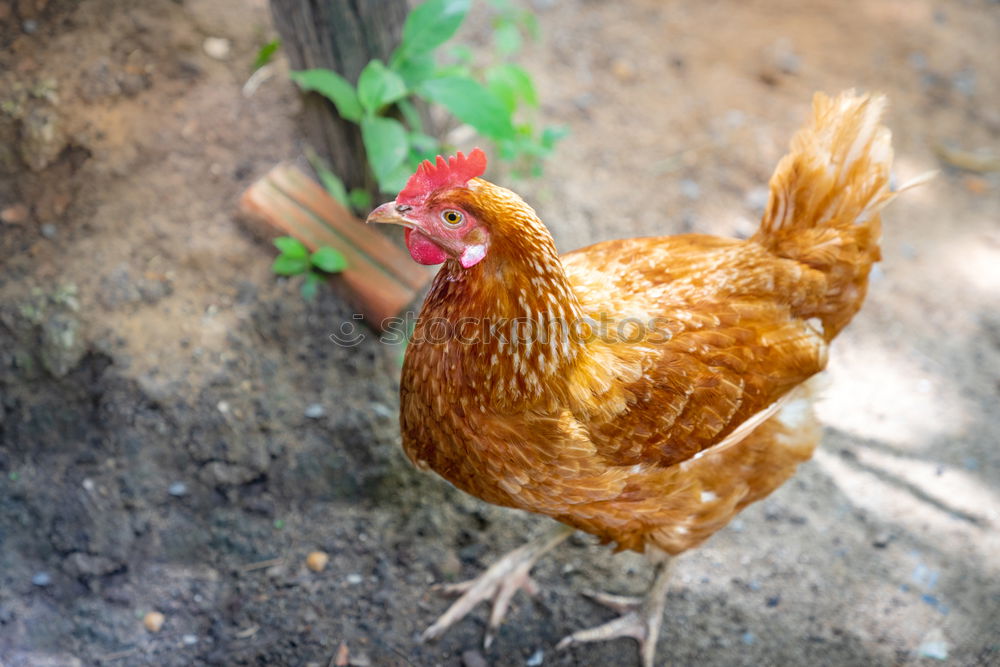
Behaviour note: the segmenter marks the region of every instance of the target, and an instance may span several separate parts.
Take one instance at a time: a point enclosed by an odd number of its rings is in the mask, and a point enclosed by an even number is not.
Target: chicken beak
[[[371,212],[367,218],[365,223],[377,223],[396,224],[406,226],[412,226],[412,223],[404,218],[403,215],[409,207],[398,206],[394,200],[381,205]]]

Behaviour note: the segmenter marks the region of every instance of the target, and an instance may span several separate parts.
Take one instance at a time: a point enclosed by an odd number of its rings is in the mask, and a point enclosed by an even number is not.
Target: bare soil
[[[352,313],[333,290],[304,303],[295,284],[269,274],[273,250],[238,218],[239,193],[277,161],[300,158],[304,147],[295,127],[298,99],[283,65],[249,97],[241,92],[258,47],[273,35],[264,0],[0,0],[0,664],[13,666],[250,664],[328,665],[343,641],[356,665],[629,665],[638,654],[629,640],[556,653],[559,638],[612,616],[579,595],[585,588],[640,593],[651,573],[640,555],[612,553],[579,536],[538,566],[539,597],[518,597],[493,648],[480,649],[485,607],[430,646],[415,638],[446,606],[427,585],[475,576],[499,554],[545,528],[545,520],[485,505],[410,467],[398,451],[398,352],[370,336],[356,348],[340,348],[327,338]],[[705,2],[534,0],[544,38],[524,58],[540,86],[546,119],[572,129],[539,181],[518,181],[493,173],[536,205],[564,251],[607,238],[695,231],[746,236],[762,211],[766,180],[817,90],[878,89],[889,94],[899,181],[942,168],[935,182],[905,195],[886,212],[884,258],[865,309],[834,347],[824,403],[825,444],[793,480],[679,563],[658,650],[663,664],[764,665],[1000,664],[1000,177],[943,166],[933,148],[947,141],[967,150],[1000,150],[1000,5],[986,0],[940,3],[925,0]],[[480,12],[463,35],[471,43],[482,41],[489,23]],[[331,554],[324,572],[306,569],[305,554],[318,549]],[[229,39],[224,60],[205,54],[205,38]],[[160,632],[146,631],[142,617],[154,609],[166,617]]]

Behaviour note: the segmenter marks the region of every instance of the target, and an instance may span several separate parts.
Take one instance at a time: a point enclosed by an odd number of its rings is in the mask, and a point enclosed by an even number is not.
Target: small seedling
[[[304,280],[300,290],[303,298],[310,300],[315,297],[320,282],[330,275],[343,271],[348,266],[345,258],[339,251],[327,246],[321,247],[312,253],[299,241],[292,237],[280,237],[273,240],[280,253],[272,265],[272,270],[276,275],[291,276],[304,275]]]
[[[257,70],[271,62],[273,57],[280,47],[281,43],[279,39],[275,38],[261,46],[253,64],[253,70]]]

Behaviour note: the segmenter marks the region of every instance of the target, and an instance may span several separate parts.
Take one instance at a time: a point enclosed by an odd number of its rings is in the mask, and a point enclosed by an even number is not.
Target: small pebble
[[[801,60],[799,56],[795,51],[793,44],[788,38],[781,38],[773,45],[773,63],[780,71],[786,74],[793,75],[798,73],[801,67]]]
[[[153,611],[146,614],[143,619],[143,624],[148,631],[155,633],[160,631],[165,621],[165,616],[161,613]]]
[[[611,70],[615,77],[624,82],[631,81],[636,78],[636,67],[629,61],[619,58],[612,61]]]
[[[769,608],[773,608],[779,606],[782,596],[779,595],[768,598],[765,605]]]
[[[526,661],[526,667],[538,667],[543,664],[544,658],[544,651],[541,649],[537,649]]]
[[[350,659],[350,663],[351,667],[371,667],[372,662],[368,655],[364,653],[354,652]]]
[[[7,207],[0,211],[0,221],[9,224],[20,224],[27,220],[29,213],[28,207],[24,203],[19,203]]]
[[[198,636],[190,634],[186,634],[182,636],[182,643],[189,646],[198,643]]]
[[[963,179],[963,183],[967,191],[976,195],[981,195],[987,193],[991,188],[990,182],[984,178],[977,176],[968,175]]]
[[[352,573],[347,575],[346,580],[349,584],[354,585],[362,584],[363,578],[361,575],[356,573]]]
[[[57,235],[58,230],[57,226],[51,223],[46,223],[40,226],[40,231],[42,236],[48,239],[54,239]]]
[[[184,482],[175,482],[168,487],[168,493],[172,496],[176,497],[180,497],[185,496],[188,492],[188,488]]]
[[[584,112],[588,110],[594,103],[596,98],[593,93],[584,93],[573,98],[573,103],[579,111]]]
[[[373,402],[371,405],[371,409],[379,416],[385,418],[394,418],[395,414],[389,407],[384,404],[380,402]]]
[[[38,27],[37,21],[29,19],[24,21],[22,25],[23,31],[27,34],[32,34],[36,32]]]
[[[698,183],[690,179],[682,179],[679,183],[681,194],[687,198],[692,200],[696,200],[700,198],[701,191]]]
[[[346,643],[342,641],[339,646],[338,650],[332,664],[336,667],[348,667],[351,663],[349,646]]]
[[[325,413],[325,409],[322,405],[317,403],[314,403],[307,406],[304,412],[304,416],[311,419],[317,419],[323,417]]]
[[[321,572],[326,568],[329,562],[329,558],[328,554],[322,551],[313,551],[308,554],[306,560],[306,564],[309,569],[315,572]]]
[[[219,412],[223,414],[227,414],[230,410],[230,406],[228,402],[224,400],[217,402],[217,408]]]
[[[741,639],[744,645],[753,645],[755,642],[755,635],[751,632],[747,631],[742,635]]]
[[[929,591],[935,587],[939,576],[939,572],[930,568],[922,563],[917,563],[911,575],[911,581]]]
[[[225,38],[213,37],[209,37],[204,40],[203,47],[205,53],[216,60],[225,60],[229,57],[231,50],[231,41]]]
[[[477,650],[469,650],[461,653],[461,658],[463,667],[488,667],[488,663],[482,653]]]
[[[972,96],[976,91],[976,74],[974,70],[970,69],[963,69],[956,73],[952,77],[952,82],[955,89],[962,94],[966,96]]]
[[[883,532],[876,535],[872,543],[873,547],[881,549],[886,548],[893,539],[891,534]]]
[[[51,585],[51,577],[48,573],[44,572],[38,572],[32,577],[31,581],[35,586],[44,587]]]
[[[918,648],[918,652],[919,656],[943,661],[948,659],[949,648],[949,644],[940,628],[933,628],[925,637],[923,641]]]

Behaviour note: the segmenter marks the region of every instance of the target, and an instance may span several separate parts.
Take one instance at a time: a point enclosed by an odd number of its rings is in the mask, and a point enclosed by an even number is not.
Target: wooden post
[[[360,72],[370,60],[377,58],[386,62],[399,41],[408,9],[406,0],[270,0],[271,12],[285,52],[293,69],[327,68],[336,71],[352,83],[356,83]],[[341,119],[332,103],[315,93],[308,93],[304,101],[303,122],[306,136],[319,154],[324,157],[349,189],[359,187],[371,192],[374,201],[378,201],[378,187],[366,167],[365,154],[359,127],[355,124]]]

